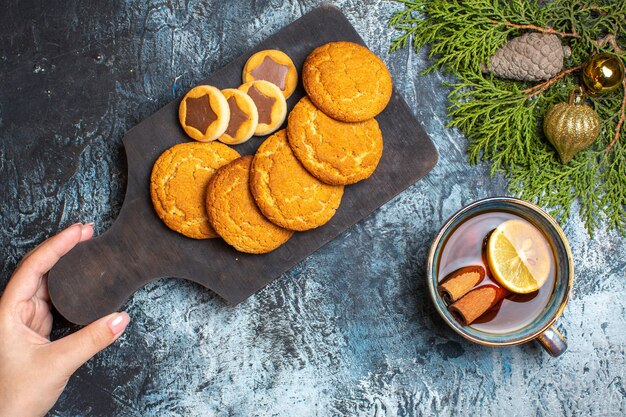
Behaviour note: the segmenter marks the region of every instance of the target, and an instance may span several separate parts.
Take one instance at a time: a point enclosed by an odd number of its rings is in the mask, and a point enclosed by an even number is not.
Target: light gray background
[[[563,225],[575,256],[576,276],[572,297],[558,326],[570,342],[570,351],[555,360],[534,344],[498,350],[470,344],[448,329],[430,304],[425,283],[425,264],[430,242],[446,219],[465,204],[482,197],[506,194],[504,180],[489,177],[487,165],[468,167],[465,154],[467,140],[454,129],[446,129],[446,90],[439,75],[419,76],[427,65],[425,56],[406,49],[388,56],[392,33],[385,25],[398,4],[380,1],[337,1],[339,6],[372,50],[388,64],[395,83],[440,152],[440,162],[429,175],[238,307],[231,308],[201,286],[174,279],[152,283],[136,294],[125,307],[133,320],[120,341],[81,368],[50,415],[183,416],[328,416],[332,415],[417,416],[479,415],[534,416],[622,416],[626,413],[625,326],[626,239],[600,229],[591,240],[576,216]],[[76,221],[95,221],[97,233],[103,233],[114,221],[124,198],[126,164],[121,143],[124,132],[233,58],[318,5],[319,1],[169,1],[57,2],[53,4],[12,0],[6,6],[0,45],[0,245],[3,249],[2,287],[23,254],[57,230]],[[72,331],[59,320],[57,336]]]

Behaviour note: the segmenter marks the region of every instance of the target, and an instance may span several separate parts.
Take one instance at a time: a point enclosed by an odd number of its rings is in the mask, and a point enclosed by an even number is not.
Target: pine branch
[[[612,140],[608,146],[606,152],[609,153],[615,144],[619,140],[622,126],[626,118],[626,76],[622,81],[623,92],[623,96],[622,103],[620,111],[620,117],[618,123],[616,127],[615,134]]]
[[[572,67],[566,70],[560,72],[556,75],[550,79],[542,83],[538,84],[534,86],[521,91],[522,93],[527,94],[527,98],[531,98],[544,92],[548,88],[556,82],[567,75],[575,71],[580,70],[582,66],[578,65],[579,66]]]
[[[410,41],[416,52],[430,44],[430,56],[433,60],[433,65],[425,71],[429,72],[439,69],[452,72],[467,70],[479,70],[480,62],[485,62],[500,47],[505,43],[510,33],[517,32],[516,28],[510,27],[502,28],[492,23],[494,21],[505,21],[516,15],[521,16],[529,15],[541,20],[537,7],[530,7],[537,1],[523,2],[486,2],[482,0],[450,1],[437,1],[419,0],[415,1],[400,1],[406,8],[393,14],[388,24],[400,32],[400,36],[392,40],[391,52],[403,47]]]
[[[612,47],[615,53],[619,55],[623,55],[626,51],[620,48],[619,44],[617,43],[617,39],[616,35],[612,34],[607,34],[604,38],[597,40],[593,41],[597,46],[602,47],[606,44],[609,43]]]
[[[626,80],[622,92],[595,97],[590,101],[601,120],[601,134],[595,144],[579,154],[567,165],[561,164],[554,149],[544,138],[541,125],[544,114],[550,106],[567,100],[567,96],[578,80],[573,76],[590,55],[600,52],[618,53],[625,62],[626,2],[607,0],[554,0],[540,6],[537,1],[509,0],[418,0],[398,2],[404,7],[390,18],[390,26],[401,33],[392,43],[391,51],[411,45],[417,51],[429,45],[431,64],[425,72],[439,70],[453,74],[458,80],[450,85],[449,126],[457,127],[469,139],[468,158],[471,164],[483,160],[491,163],[491,173],[501,172],[509,181],[509,192],[524,199],[537,202],[562,221],[570,216],[573,202],[579,201],[579,213],[590,235],[604,219],[607,227],[626,235],[626,142],[618,140],[626,134]],[[480,73],[480,64],[489,62],[490,57],[513,36],[518,36],[527,31],[557,34],[572,50],[566,69],[551,79],[537,85],[497,79]]]
[[[529,101],[516,89],[506,90],[504,84],[492,78],[487,79],[474,74],[459,77],[459,83],[451,85],[453,89],[448,98],[452,104],[447,111],[451,119],[448,127],[458,127],[471,140],[468,150],[470,163],[476,163],[480,160],[488,160],[492,162],[492,174],[500,171],[515,159],[524,157],[530,150],[526,145],[526,137],[533,134],[535,127],[535,122],[532,116],[535,102]]]
[[[510,22],[506,21],[502,21],[490,20],[494,24],[499,24],[515,28],[516,29],[529,29],[534,31],[543,33],[548,34],[553,34],[557,35],[561,37],[568,37],[581,38],[575,31],[571,33],[557,31],[550,27],[541,27],[536,25],[530,24],[517,24]]]

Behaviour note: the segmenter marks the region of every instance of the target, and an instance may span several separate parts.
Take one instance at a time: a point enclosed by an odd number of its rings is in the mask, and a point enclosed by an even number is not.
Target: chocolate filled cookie
[[[392,90],[392,82],[390,74],[383,61],[365,47],[351,42],[331,42],[315,49],[306,59],[302,71],[302,78],[304,87],[314,105],[334,119],[347,122],[356,122],[368,120],[379,114],[386,106],[391,98]]]
[[[253,100],[244,92],[237,89],[224,89],[222,92],[227,101],[230,112],[230,118],[228,126],[224,134],[217,139],[220,141],[230,145],[234,145],[244,143],[253,136],[258,124],[258,114],[256,106]]]
[[[258,80],[243,84],[238,89],[248,94],[255,104],[258,112],[258,124],[254,134],[257,135],[265,135],[275,132],[283,123],[287,114],[287,108],[286,101],[279,87],[267,81]]]
[[[249,58],[244,67],[242,77],[244,83],[257,80],[264,80],[277,85],[282,92],[285,98],[290,97],[294,91],[297,85],[298,75],[296,68],[290,57],[280,50],[264,50],[254,54]]]
[[[190,90],[183,98],[179,106],[179,120],[185,132],[193,139],[203,142],[213,141],[222,135],[227,129],[230,117],[230,110],[227,102],[220,90],[212,86],[204,85],[200,85]]]

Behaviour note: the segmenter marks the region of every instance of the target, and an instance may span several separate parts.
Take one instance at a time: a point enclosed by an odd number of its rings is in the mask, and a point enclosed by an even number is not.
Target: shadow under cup
[[[507,346],[521,344],[536,338],[551,356],[560,356],[567,348],[567,342],[552,325],[562,313],[568,301],[573,281],[574,271],[571,251],[567,240],[562,230],[553,218],[536,205],[519,199],[508,197],[493,197],[474,202],[455,213],[443,226],[432,243],[428,259],[427,277],[431,296],[438,312],[451,328],[465,338],[476,343],[491,346]],[[536,319],[524,327],[508,333],[491,333],[460,325],[449,311],[444,301],[437,292],[439,263],[443,248],[450,235],[466,220],[477,215],[491,212],[507,212],[525,219],[544,232],[554,252],[556,274],[554,288],[546,306]]]

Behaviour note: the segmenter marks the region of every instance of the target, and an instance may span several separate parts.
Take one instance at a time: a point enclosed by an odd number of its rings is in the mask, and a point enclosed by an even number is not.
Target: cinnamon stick
[[[456,301],[462,297],[483,280],[485,275],[485,269],[481,266],[468,266],[459,269],[449,274],[442,280],[438,286],[438,292],[445,302],[450,304]]]
[[[505,289],[495,285],[484,285],[469,292],[464,296],[449,307],[450,311],[453,315],[462,325],[467,326],[502,301],[510,292]]]

